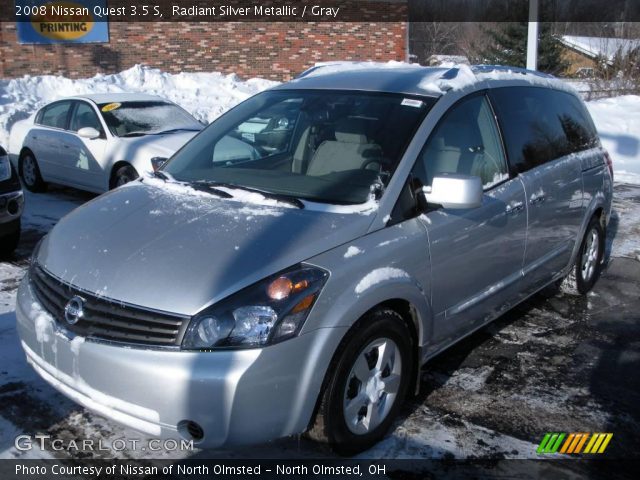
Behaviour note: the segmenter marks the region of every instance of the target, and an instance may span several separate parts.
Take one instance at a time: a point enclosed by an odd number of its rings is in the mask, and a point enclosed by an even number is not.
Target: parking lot
[[[420,394],[408,403],[391,433],[374,448],[360,455],[364,458],[537,458],[536,449],[545,432],[611,432],[614,436],[606,452],[606,458],[638,458],[636,444],[640,429],[640,324],[640,187],[617,184],[608,241],[606,271],[588,297],[575,297],[564,293],[542,292],[425,365]],[[221,451],[145,451],[126,449],[119,451],[54,450],[19,452],[14,446],[15,435],[43,433],[64,439],[101,439],[107,445],[124,438],[145,439],[144,435],[121,427],[74,404],[45,384],[26,363],[15,331],[14,296],[34,245],[64,214],[92,198],[91,194],[54,187],[48,194],[27,194],[27,206],[23,221],[23,239],[14,259],[0,263],[0,458],[69,457],[174,458],[178,457],[271,458],[331,457],[331,451],[301,438],[287,438],[269,444]]]

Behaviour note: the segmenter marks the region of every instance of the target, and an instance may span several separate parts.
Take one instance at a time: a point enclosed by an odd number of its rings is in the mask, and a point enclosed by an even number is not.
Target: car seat
[[[369,141],[366,134],[366,124],[362,119],[350,118],[344,118],[336,122],[335,131],[335,140],[326,140],[320,144],[310,160],[306,174],[312,176],[319,176],[341,171],[363,169],[379,170],[382,162],[382,150],[380,146]]]

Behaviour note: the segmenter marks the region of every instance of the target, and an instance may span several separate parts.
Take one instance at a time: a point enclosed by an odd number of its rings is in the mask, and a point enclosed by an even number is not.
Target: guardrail
[[[640,88],[620,88],[614,84],[609,87],[605,84],[596,85],[596,88],[591,87],[590,83],[594,80],[586,79],[562,79],[566,82],[574,86],[575,88],[585,101],[595,100],[605,98],[615,97],[625,95],[640,95]]]
[[[594,90],[577,90],[585,101],[598,100],[596,99],[608,98],[626,95],[638,95],[640,92],[636,89],[598,89]]]

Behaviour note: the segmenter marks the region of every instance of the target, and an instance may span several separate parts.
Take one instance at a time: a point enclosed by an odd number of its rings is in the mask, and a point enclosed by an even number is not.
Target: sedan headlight
[[[182,344],[183,349],[204,349],[234,347],[252,348],[276,343],[297,335],[313,306],[328,276],[327,271],[311,266],[300,265],[269,277],[209,307],[192,318],[185,334]]]
[[[167,162],[168,158],[166,157],[154,157],[150,159],[152,166],[154,172],[157,171]]]

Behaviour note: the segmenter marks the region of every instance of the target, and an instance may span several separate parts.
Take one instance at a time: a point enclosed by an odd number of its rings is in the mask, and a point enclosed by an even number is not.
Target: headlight
[[[297,335],[308,315],[328,276],[327,272],[318,268],[305,265],[300,265],[267,278],[239,292],[204,310],[192,318],[185,334],[182,344],[182,349],[203,349],[233,347],[257,347],[279,342]]]
[[[152,166],[154,172],[157,171],[167,162],[168,158],[164,157],[154,157],[150,159]]]
[[[0,182],[7,180],[11,178],[11,167],[10,163],[9,158],[5,151],[0,146]]]
[[[36,244],[31,254],[30,261],[31,265],[33,265],[37,264],[37,259],[39,252],[39,251],[44,240],[47,235],[45,234]]]

